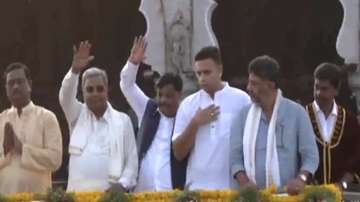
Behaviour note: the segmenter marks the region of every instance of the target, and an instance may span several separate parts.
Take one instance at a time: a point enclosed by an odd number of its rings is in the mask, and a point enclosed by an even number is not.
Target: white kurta
[[[217,120],[202,126],[198,130],[196,134],[195,144],[190,154],[187,168],[186,179],[186,186],[189,186],[189,190],[206,189],[210,190],[215,189],[228,189],[232,187],[233,181],[232,183],[233,178],[230,173],[230,150],[230,130],[233,118],[239,113],[242,107],[250,103],[249,96],[244,92],[238,89],[232,88],[226,82],[223,89],[216,92],[213,100],[203,89],[185,98],[180,105],[177,113],[175,127],[172,141],[173,141],[182,134],[199,108],[203,109],[213,104],[220,107],[220,113]]]
[[[129,189],[135,187],[138,169],[138,160],[136,148],[135,138],[132,125],[129,117],[123,113],[119,112],[116,113],[121,113],[121,117],[113,121],[110,117],[111,111],[109,107],[100,119],[96,119],[95,115],[82,103],[76,100],[76,92],[78,84],[78,78],[79,76],[69,71],[63,81],[59,96],[60,102],[70,127],[70,135],[74,130],[78,119],[82,110],[89,110],[87,113],[91,114],[90,123],[86,124],[89,128],[85,131],[91,132],[87,136],[86,144],[81,154],[77,155],[73,154],[70,155],[69,168],[68,191],[104,191],[110,187],[109,178],[109,168],[111,160],[110,150],[111,132],[111,124],[115,124],[118,122],[123,124],[123,133],[124,139],[122,147],[124,148],[124,163],[122,173],[118,181],[124,187]],[[123,163],[120,161],[119,165]]]
[[[174,125],[174,118],[167,117],[160,112],[160,122],[153,141],[141,163],[139,174],[138,183],[135,189],[135,192],[151,191],[168,191],[172,189],[170,159],[170,153],[171,149],[170,146],[172,133]],[[140,124],[142,120],[149,97],[146,96],[135,83],[137,71],[139,67],[129,62],[128,62],[121,71],[120,87],[128,102],[135,112]]]
[[[171,172],[170,161],[170,146],[172,129],[174,125],[174,118],[169,118],[161,114],[160,122],[156,133],[153,141],[150,147],[142,161],[139,173],[139,178],[138,183],[135,189],[135,192],[154,191],[167,191],[172,190]]]
[[[110,158],[109,134],[108,136],[109,130],[108,123],[106,120],[107,113],[102,118],[98,120],[94,119],[92,125],[93,123],[93,133],[89,136],[87,144],[83,151],[82,155],[70,155],[69,165],[68,190],[71,191],[81,190],[85,191],[100,190],[105,190],[110,187],[107,181],[108,177],[108,170]]]

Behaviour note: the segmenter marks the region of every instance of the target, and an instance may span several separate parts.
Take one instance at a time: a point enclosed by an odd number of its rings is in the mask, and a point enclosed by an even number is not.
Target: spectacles
[[[91,93],[93,93],[95,90],[99,93],[101,93],[105,91],[105,87],[103,86],[88,86],[84,89],[86,89],[86,92]]]

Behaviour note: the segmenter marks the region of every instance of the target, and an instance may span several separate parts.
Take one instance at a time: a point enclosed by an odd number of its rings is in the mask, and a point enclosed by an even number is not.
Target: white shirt
[[[170,158],[170,149],[171,137],[174,125],[174,118],[167,117],[160,112],[160,119],[158,128],[153,141],[150,147],[142,161],[141,164],[137,186],[135,188],[135,192],[152,191],[165,191],[172,190]],[[138,71],[138,66],[129,62],[122,68],[121,74],[120,87],[129,104],[135,112],[139,121],[139,125],[140,125],[144,114],[149,97],[146,96],[136,84],[136,75]]]
[[[68,191],[104,191],[110,187],[109,179],[110,149],[110,124],[112,124],[110,117],[110,110],[108,107],[103,116],[98,120],[92,112],[91,114],[91,122],[89,125],[91,128],[91,134],[88,135],[87,143],[84,149],[80,155],[70,155],[69,166]],[[70,133],[71,134],[79,117],[84,104],[79,102],[76,97],[79,75],[69,71],[63,80],[59,95],[59,100],[69,125]],[[129,147],[124,146],[124,148],[131,148],[126,153],[124,169],[118,181],[123,186],[126,188],[130,188],[136,185],[137,169],[138,169],[137,164],[136,145],[132,127],[125,127],[125,144],[130,145]],[[127,119],[121,120],[115,120],[126,122],[126,126],[130,126],[130,120],[127,116]],[[89,110],[87,106],[85,110]]]
[[[88,191],[101,190],[105,190],[110,187],[107,181],[108,177],[109,164],[110,158],[109,129],[109,123],[106,118],[106,113],[104,116],[98,120],[93,116],[92,123],[93,129],[88,139],[87,145],[84,149],[82,154],[78,156],[76,155],[70,155],[69,164],[68,191],[75,191],[79,190]]]
[[[171,141],[174,141],[184,131],[197,111],[198,108],[205,108],[212,104],[220,107],[220,114],[217,120],[208,124],[201,126],[198,130],[196,136],[195,144],[190,154],[187,170],[186,186],[188,186],[190,190],[203,189],[227,189],[231,188],[234,182],[230,172],[230,164],[229,160],[230,156],[230,130],[233,118],[239,113],[242,107],[250,103],[249,96],[244,92],[238,89],[231,87],[226,83],[224,83],[224,88],[215,93],[213,100],[203,89],[185,98],[180,105],[177,113],[174,134]]]
[[[328,117],[326,119],[324,113],[320,108],[316,101],[314,101],[313,104],[316,114],[317,117],[320,123],[320,128],[323,140],[330,144],[333,132],[333,131],[337,117],[338,108],[336,102],[334,101],[332,110]]]

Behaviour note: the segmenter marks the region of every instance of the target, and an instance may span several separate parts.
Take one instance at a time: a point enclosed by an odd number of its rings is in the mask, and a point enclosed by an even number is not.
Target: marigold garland
[[[335,193],[336,199],[337,202],[341,202],[342,198],[342,194],[340,190],[334,185],[324,185],[320,186],[307,186],[305,192],[299,195],[295,196],[280,196],[272,193],[276,193],[276,188],[272,187],[272,188],[261,191],[265,195],[269,197],[269,201],[274,202],[300,202],[305,198],[305,194],[311,193],[319,190],[319,187],[321,187],[331,191]],[[135,202],[172,202],[175,196],[181,192],[178,190],[168,192],[148,192],[133,194],[129,194],[130,201]],[[223,202],[230,201],[238,192],[234,190],[222,190],[220,191],[200,191],[201,202]],[[76,202],[98,202],[104,193],[102,192],[80,192],[75,194]],[[17,194],[5,196],[12,202],[28,202],[34,200],[35,194],[29,193],[21,193]]]

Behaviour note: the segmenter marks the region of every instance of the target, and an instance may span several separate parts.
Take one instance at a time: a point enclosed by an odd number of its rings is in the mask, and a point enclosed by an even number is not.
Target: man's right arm
[[[244,164],[243,145],[243,135],[245,123],[245,119],[246,120],[244,115],[246,111],[245,110],[241,110],[240,112],[235,118],[231,127],[230,146],[230,155],[231,173],[241,187],[247,186],[256,187],[256,185],[252,182],[251,182],[246,173]]]
[[[193,147],[195,143],[196,135],[200,126],[202,126],[216,120],[220,112],[220,107],[213,105],[211,105],[203,109],[198,109],[194,116],[189,120],[190,116],[186,111],[187,111],[186,107],[192,107],[190,103],[184,102],[180,105],[177,113],[173,137],[173,149],[175,158],[180,161],[186,158],[189,154]]]
[[[5,128],[3,127],[4,128],[0,128],[0,144],[1,142],[0,149],[0,169],[1,169],[6,166],[10,163],[11,153],[9,153],[5,154],[4,142],[5,140]],[[0,114],[0,126],[4,126],[6,124],[2,124],[6,121],[4,119],[5,113],[3,112],[1,113]]]
[[[141,123],[142,118],[145,111],[146,105],[149,99],[140,89],[136,84],[136,76],[140,63],[144,61],[146,57],[145,55],[147,43],[144,37],[140,36],[141,37],[135,37],[130,53],[127,63],[121,72],[120,78],[120,87],[129,104],[135,112],[137,116],[139,123]]]
[[[66,75],[62,82],[59,94],[59,101],[62,108],[64,112],[70,128],[72,128],[72,126],[75,122],[79,116],[82,104],[76,99],[77,92],[80,72],[85,69],[94,58],[90,53],[92,45],[87,41],[81,41],[78,47],[73,46],[73,59],[71,67],[69,71]]]
[[[186,127],[184,131],[173,141],[173,146],[174,156],[175,156],[177,160],[181,161],[186,158],[187,155],[189,154],[193,147],[195,143],[196,136],[197,130],[198,132],[199,125],[193,117],[190,122]],[[175,121],[178,122],[178,119]]]
[[[142,119],[142,117],[145,111],[146,105],[149,99],[139,87],[136,83],[136,76],[138,71],[139,65],[136,65],[129,61],[128,61],[124,67],[123,68],[120,75],[120,87],[123,93],[129,104],[135,112],[140,123]]]
[[[79,73],[75,73],[70,70],[63,79],[59,94],[59,101],[67,120],[69,124],[73,123],[76,120],[80,113],[81,107],[82,104],[76,98],[79,79]],[[68,128],[71,128],[70,124]]]

